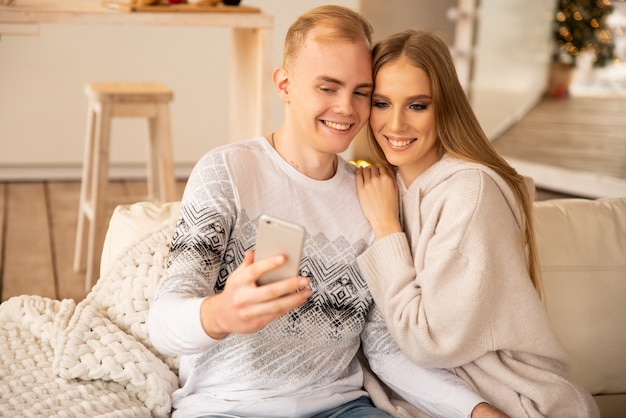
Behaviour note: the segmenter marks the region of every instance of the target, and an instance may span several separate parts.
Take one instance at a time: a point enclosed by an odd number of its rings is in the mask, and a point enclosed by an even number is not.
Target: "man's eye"
[[[362,97],[369,97],[370,95],[370,93],[369,92],[361,91],[357,91],[356,90],[355,95]]]
[[[334,90],[332,88],[324,87],[319,87],[319,89],[321,92],[328,93],[332,93]]]

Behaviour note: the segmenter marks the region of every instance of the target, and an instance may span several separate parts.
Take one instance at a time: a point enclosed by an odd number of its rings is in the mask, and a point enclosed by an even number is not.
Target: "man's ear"
[[[283,67],[279,67],[274,70],[273,76],[273,80],[275,88],[279,96],[284,103],[288,103],[290,100],[289,93],[290,75],[287,69]]]

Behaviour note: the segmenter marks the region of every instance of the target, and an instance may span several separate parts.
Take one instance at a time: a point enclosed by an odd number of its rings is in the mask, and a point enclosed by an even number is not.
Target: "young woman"
[[[479,124],[459,82],[447,45],[436,34],[411,30],[394,35],[376,44],[373,53],[373,72],[375,83],[372,101],[370,142],[376,166],[358,169],[357,188],[362,208],[376,235],[376,242],[358,258],[359,266],[392,334],[407,355],[416,363],[425,367],[447,368],[462,378],[491,403],[512,417],[598,417],[599,413],[593,397],[569,379],[567,356],[550,326],[541,297],[541,281],[532,222],[532,197],[523,178],[494,151]]]

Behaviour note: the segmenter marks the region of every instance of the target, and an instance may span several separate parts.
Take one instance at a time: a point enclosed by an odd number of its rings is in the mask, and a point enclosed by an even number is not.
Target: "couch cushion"
[[[180,208],[180,201],[161,204],[149,202],[139,202],[129,205],[120,205],[116,207],[109,223],[109,227],[106,233],[100,266],[100,277],[105,277],[111,267],[112,263],[117,257],[121,253],[131,244],[135,242],[138,238],[153,230],[166,221],[175,219],[178,215]]]
[[[626,393],[626,334],[623,329],[626,318],[626,197],[596,200],[572,199],[549,200],[535,203],[535,229],[546,294],[547,309],[556,332],[571,356],[573,378],[593,394],[605,394]]]

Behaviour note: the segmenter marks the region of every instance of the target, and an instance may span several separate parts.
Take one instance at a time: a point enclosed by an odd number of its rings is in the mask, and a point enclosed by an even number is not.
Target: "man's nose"
[[[354,98],[352,94],[342,94],[338,96],[336,101],[334,105],[334,111],[339,114],[349,115],[354,112],[354,104],[353,102]]]

